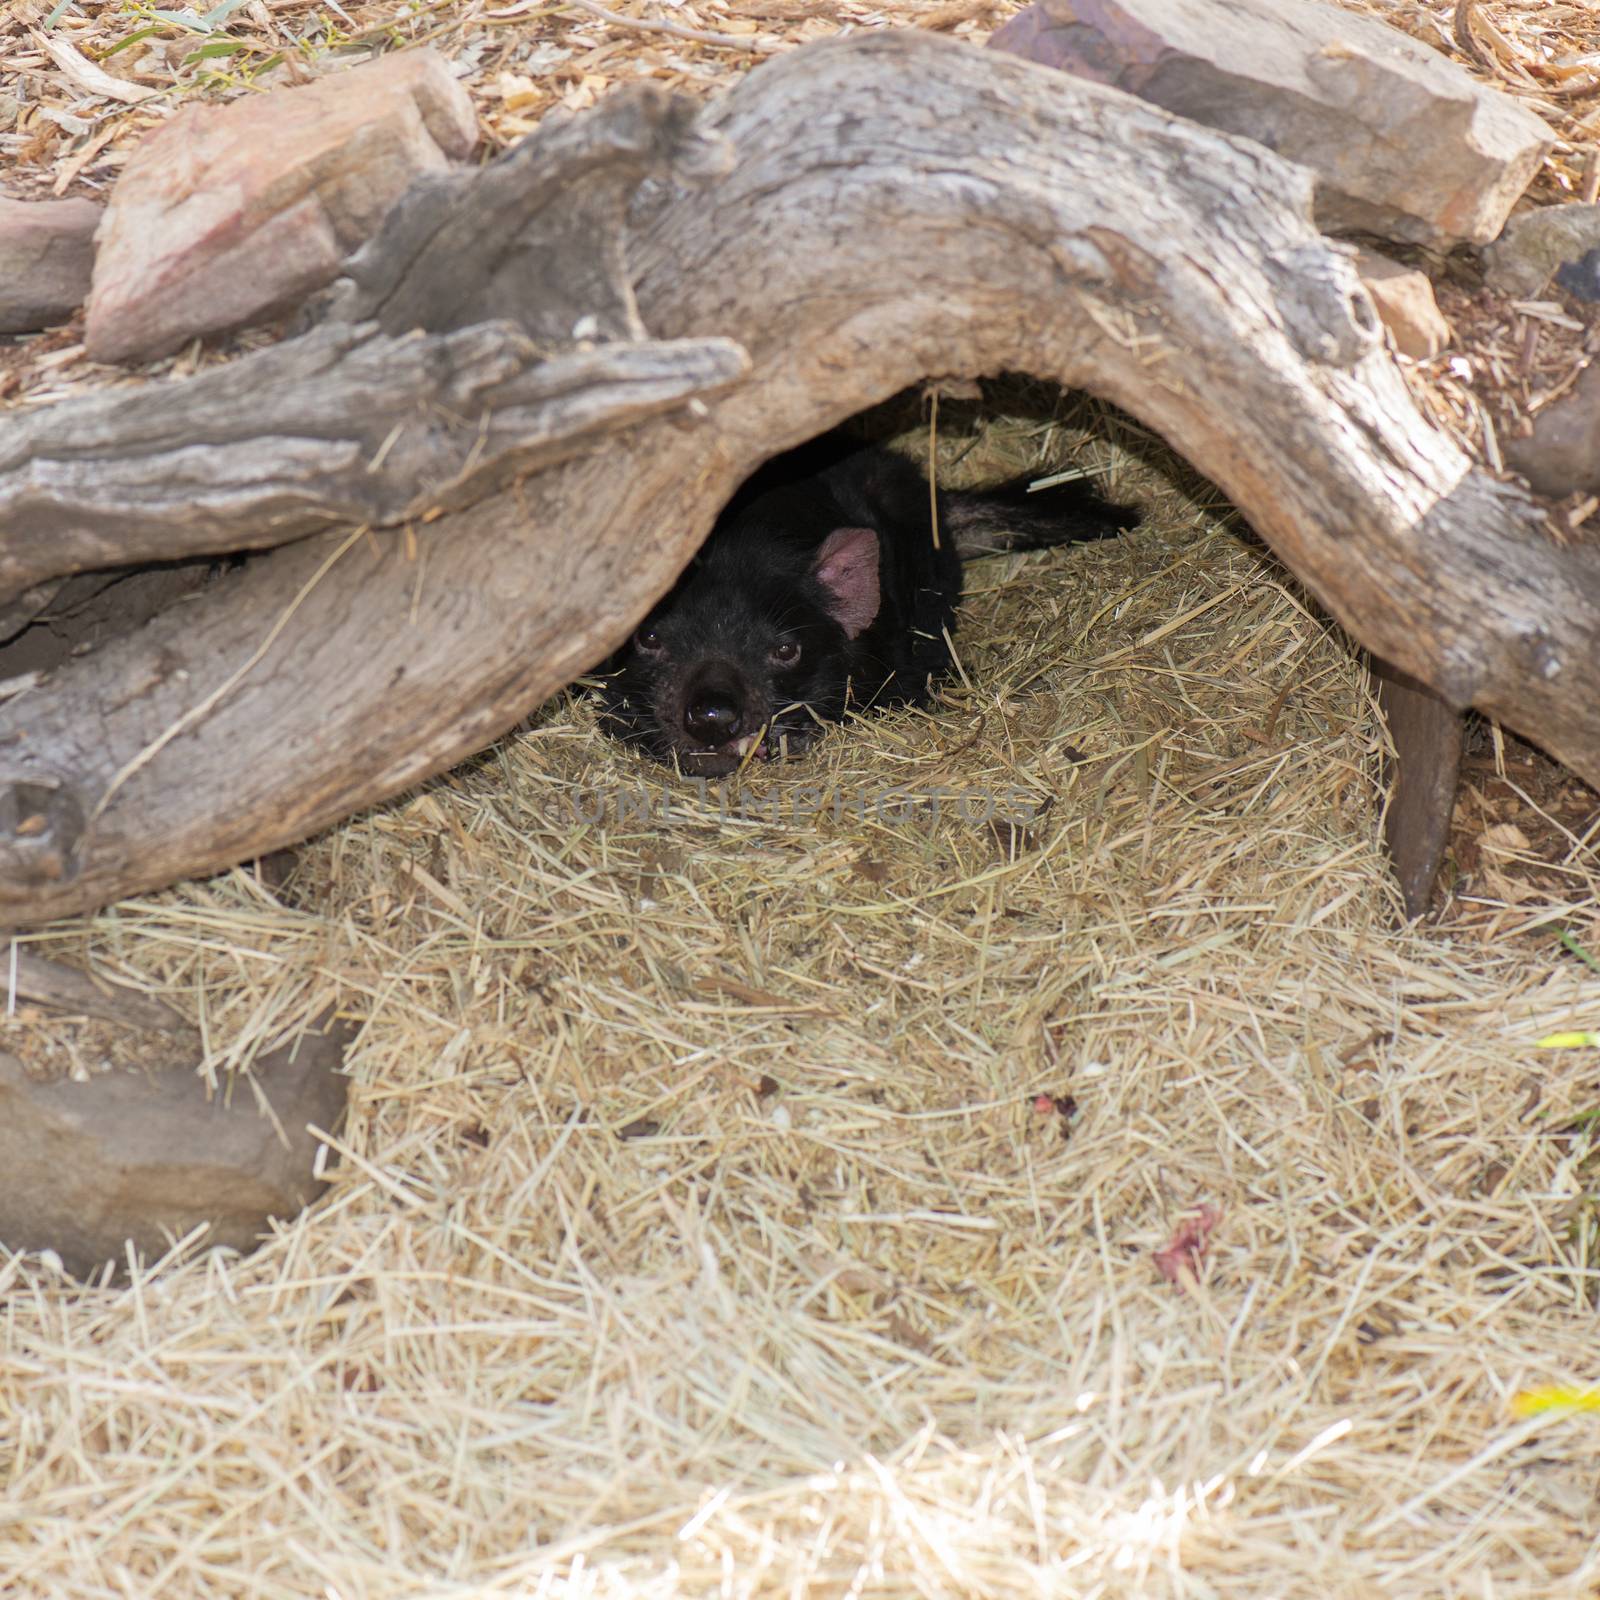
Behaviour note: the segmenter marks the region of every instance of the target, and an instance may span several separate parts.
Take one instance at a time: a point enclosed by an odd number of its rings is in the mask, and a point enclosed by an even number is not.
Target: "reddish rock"
[[[349,1082],[339,1071],[349,1030],[314,1031],[258,1060],[251,1072],[272,1112],[263,1113],[250,1086],[235,1082],[230,1096],[209,1096],[204,1080],[189,1066],[104,1074],[86,1082],[35,1082],[15,1057],[0,1052],[0,1241],[13,1250],[52,1250],[75,1276],[89,1276],[108,1261],[124,1264],[128,1240],[148,1259],[201,1223],[210,1224],[204,1243],[248,1251],[257,1244],[271,1217],[292,1218],[325,1187],[313,1171],[319,1144],[306,1130],[307,1123],[332,1133],[344,1110]]]
[[[476,140],[476,121],[467,95],[436,51],[402,51],[306,85],[242,99],[221,107],[188,106],[139,144],[112,193],[100,236],[85,338],[91,355],[101,361],[144,359],[173,350],[194,336],[245,326],[285,310],[336,276],[344,258],[369,237],[411,180],[469,154]]]
[[[1038,0],[991,35],[989,45],[1123,89],[1192,120],[1253,139],[1316,174],[1318,225],[1331,232],[1362,232],[1436,246],[1493,240],[1552,142],[1544,121],[1434,51],[1380,22],[1315,0]]]
[[[1452,337],[1450,327],[1437,305],[1430,279],[1420,270],[1407,267],[1365,247],[1357,251],[1356,268],[1375,303],[1379,315],[1401,353],[1416,360],[1427,360],[1439,354]]]
[[[101,207],[82,199],[30,202],[0,198],[0,333],[33,332],[66,320],[83,302],[88,292],[94,260],[94,234],[101,217]]]

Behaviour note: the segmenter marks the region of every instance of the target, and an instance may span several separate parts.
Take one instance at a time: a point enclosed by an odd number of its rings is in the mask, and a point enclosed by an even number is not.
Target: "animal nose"
[[[721,745],[738,736],[740,729],[739,708],[732,697],[723,693],[709,692],[693,698],[685,709],[684,726],[691,737],[705,745]]]

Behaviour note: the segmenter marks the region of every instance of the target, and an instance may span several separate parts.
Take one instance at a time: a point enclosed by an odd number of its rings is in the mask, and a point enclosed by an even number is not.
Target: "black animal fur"
[[[934,544],[929,486],[911,460],[877,446],[848,451],[825,439],[771,462],[736,495],[688,570],[605,669],[602,720],[608,731],[688,773],[713,776],[730,772],[747,759],[798,754],[827,726],[855,709],[926,701],[930,683],[948,668],[964,557],[1103,537],[1138,521],[1135,509],[1107,503],[1080,482],[1028,496],[1024,479],[991,492],[939,491],[939,546]]]

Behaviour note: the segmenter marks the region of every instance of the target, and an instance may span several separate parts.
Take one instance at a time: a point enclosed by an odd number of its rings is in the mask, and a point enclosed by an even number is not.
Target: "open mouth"
[[[756,761],[766,762],[782,756],[799,753],[785,737],[776,747],[766,738],[769,730],[764,727],[756,732],[723,743],[678,751],[677,758],[681,769],[687,773],[699,776],[722,776],[736,771]]]
[[[741,758],[730,751],[720,750],[692,750],[677,752],[677,763],[681,771],[689,776],[720,777],[732,773],[740,766]]]
[[[718,746],[709,746],[679,752],[678,759],[682,771],[699,776],[721,776],[734,772],[751,761],[771,759],[772,753],[761,733],[745,736]]]
[[[758,762],[772,762],[799,757],[805,753],[814,741],[817,730],[808,726],[797,728],[769,722],[754,732],[724,742],[677,750],[676,759],[681,771],[692,776],[725,776]]]

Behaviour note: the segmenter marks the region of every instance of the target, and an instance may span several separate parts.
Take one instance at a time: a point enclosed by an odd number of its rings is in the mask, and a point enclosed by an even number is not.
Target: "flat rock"
[[[28,202],[0,197],[0,334],[33,332],[66,320],[83,302],[89,290],[94,261],[94,235],[102,214],[100,207],[85,199]]]
[[[1555,281],[1578,298],[1590,303],[1600,303],[1600,246],[1589,250],[1575,260],[1563,264],[1556,274]]]
[[[1535,115],[1472,77],[1455,63],[1379,21],[1312,0],[1038,0],[991,35],[990,45],[1123,89],[1186,118],[1258,141],[1315,173],[1317,223],[1328,232],[1363,232],[1436,247],[1493,239],[1551,143],[1550,129]]]
[[[209,1224],[205,1244],[248,1251],[257,1245],[271,1218],[292,1218],[325,1187],[312,1173],[319,1145],[306,1130],[308,1123],[332,1132],[346,1107],[348,1081],[339,1070],[351,1030],[335,1024],[258,1058],[251,1075],[271,1109],[263,1114],[251,1084],[235,1081],[228,1096],[209,1096],[204,1079],[184,1064],[145,1073],[111,1072],[86,1082],[34,1080],[15,1056],[0,1053],[0,1241],[13,1250],[53,1250],[71,1273],[86,1278],[109,1261],[124,1265],[128,1240],[148,1259],[199,1224]]]
[[[1452,330],[1437,305],[1430,279],[1423,271],[1405,266],[1368,248],[1358,249],[1355,266],[1399,352],[1415,360],[1432,359],[1449,343]]]
[[[1502,440],[1503,458],[1513,470],[1522,474],[1537,492],[1554,498],[1600,492],[1600,362],[1594,362],[1583,372],[1570,391],[1537,415],[1531,436]]]
[[[1524,297],[1538,296],[1555,277],[1585,299],[1599,298],[1595,292],[1584,293],[1582,281],[1585,266],[1593,274],[1591,259],[1600,256],[1600,205],[1569,203],[1537,207],[1509,221],[1500,236],[1482,251],[1486,279],[1493,288]]]
[[[246,326],[285,311],[336,276],[346,256],[374,233],[390,207],[416,176],[443,169],[471,152],[478,133],[470,101],[441,55],[428,49],[400,52],[300,87],[240,99],[224,106],[187,106],[139,144],[116,184],[100,232],[85,338],[90,355],[100,361],[145,359],[171,351],[195,336]]]

